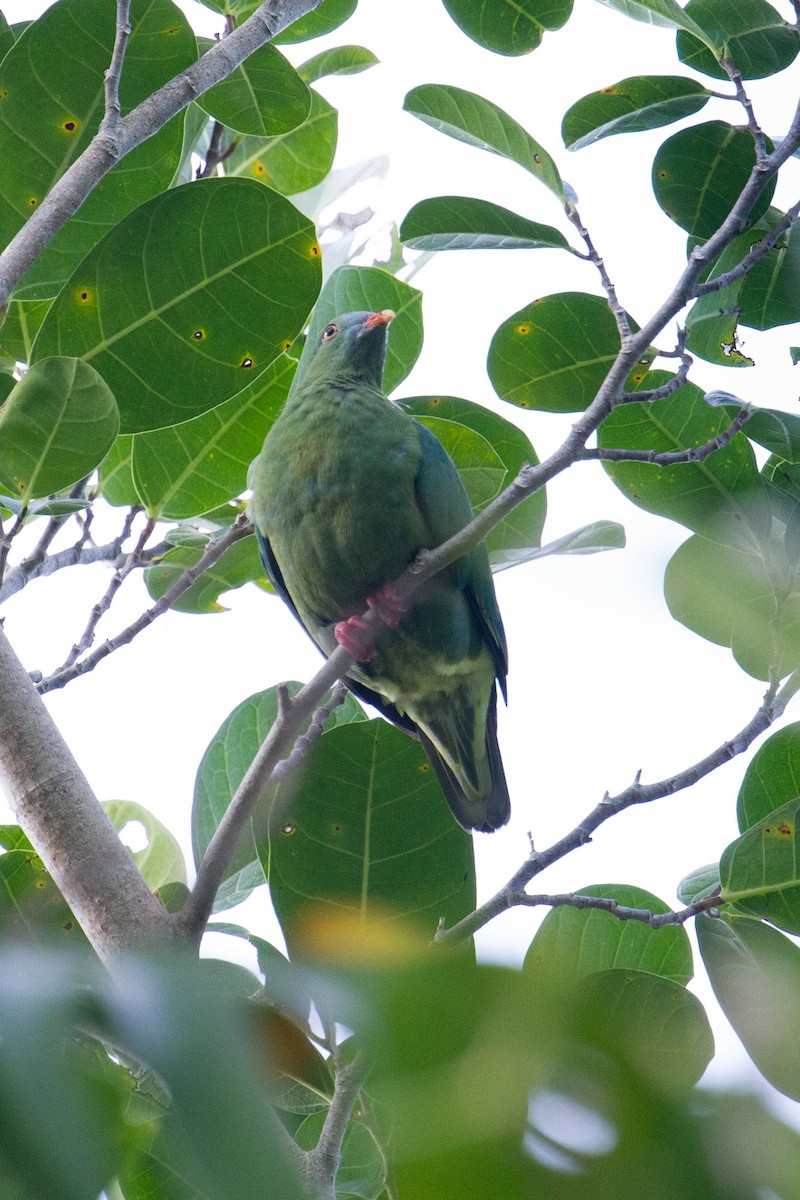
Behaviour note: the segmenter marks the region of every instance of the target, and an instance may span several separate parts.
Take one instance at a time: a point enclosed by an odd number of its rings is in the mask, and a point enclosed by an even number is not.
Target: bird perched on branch
[[[293,385],[283,411],[271,429],[253,469],[251,511],[266,575],[326,656],[340,643],[357,659],[343,680],[353,693],[382,712],[391,721],[421,741],[456,819],[466,829],[493,831],[509,820],[509,797],[497,740],[496,679],[505,696],[506,644],[485,547],[481,545],[423,583],[404,606],[390,587],[423,548],[435,548],[472,520],[472,508],[455,466],[435,435],[388,399],[381,388],[388,327],[394,312],[347,312],[325,326],[303,376]],[[370,605],[381,619],[373,637],[360,617]]]

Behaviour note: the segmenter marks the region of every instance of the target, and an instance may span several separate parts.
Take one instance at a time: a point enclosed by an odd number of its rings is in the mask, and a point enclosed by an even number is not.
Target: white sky
[[[549,487],[546,542],[600,517],[620,520],[628,533],[627,550],[588,557],[547,559],[501,574],[496,581],[510,646],[509,709],[501,714],[501,745],[512,792],[513,816],[506,830],[475,838],[480,898],[493,894],[525,858],[529,829],[542,848],[575,826],[608,790],[616,793],[642,768],[645,783],[692,764],[742,727],[758,708],[764,687],[739,671],[729,652],[702,640],[670,619],[661,592],[664,565],[689,531],[638,511],[622,499],[596,463],[574,469]],[[386,183],[372,183],[342,203],[349,212],[368,204],[377,211],[371,227],[378,233],[423,197],[445,193],[481,196],[572,233],[553,196],[522,169],[444,137],[402,112],[403,94],[419,82],[451,83],[484,94],[517,118],[555,157],[628,310],[642,324],[677,278],[686,238],[657,208],[649,183],[654,149],[677,128],[610,139],[572,156],[561,148],[560,116],[581,95],[634,74],[692,74],[677,63],[671,32],[633,23],[589,0],[578,0],[572,21],[531,55],[514,60],[491,55],[461,35],[437,0],[404,0],[402,19],[385,0],[361,0],[356,15],[341,32],[286,52],[296,64],[330,44],[361,43],[377,54],[381,65],[360,77],[322,80],[319,90],[341,110],[338,166],[386,153],[391,161]],[[193,773],[208,742],[233,707],[247,696],[285,678],[309,678],[320,662],[304,634],[280,603],[249,588],[230,597],[230,615],[199,617],[170,614],[90,676],[47,698],[49,706],[100,798],[136,800],[166,820],[188,850]],[[419,363],[397,396],[445,392],[487,404],[522,426],[543,458],[563,439],[572,418],[521,412],[497,400],[484,370],[492,331],[509,315],[536,297],[563,290],[601,291],[593,268],[557,251],[441,253],[413,281],[424,290],[425,346]],[[643,886],[675,905],[675,886],[687,871],[717,858],[736,834],[735,796],[748,760],[744,756],[686,793],[626,813],[599,829],[594,841],[537,880],[536,890],[576,891],[591,883],[626,882]],[[109,578],[103,568],[88,568],[35,584],[7,608],[6,629],[29,668],[50,669],[63,658]],[[794,411],[799,387],[786,347],[798,340],[797,330],[743,333],[757,368],[736,372],[701,364],[693,378],[703,386],[727,389],[757,403]],[[760,1080],[714,1003],[700,965],[694,988],[712,1013],[719,1054],[706,1078],[718,1083]],[[498,919],[478,936],[483,957],[520,962],[541,915],[520,909]],[[797,91],[797,69],[750,88],[765,131],[779,136],[790,120]],[[113,633],[142,609],[144,591],[136,582],[118,599],[104,633]],[[253,931],[280,940],[261,893],[240,914]],[[773,202],[785,208],[797,198],[799,164],[792,162]],[[741,109],[713,100],[694,120],[742,120]],[[32,16],[46,6],[32,0],[2,0],[9,22]],[[206,34],[222,22],[201,9]],[[789,1116],[800,1107],[780,1100]]]

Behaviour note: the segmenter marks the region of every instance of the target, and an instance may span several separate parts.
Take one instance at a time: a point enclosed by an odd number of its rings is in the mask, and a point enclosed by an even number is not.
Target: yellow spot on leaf
[[[86,304],[94,300],[94,295],[90,290],[83,288],[76,293],[76,298],[80,304]]]
[[[257,161],[253,164],[253,172],[256,176],[260,176],[266,174],[266,170],[264,166],[261,162]]]
[[[35,207],[38,203],[38,199],[35,197],[29,197],[28,203],[30,207]]]
[[[205,330],[199,329],[192,334],[194,340],[201,341],[206,337]]]
[[[242,360],[240,364],[240,368],[247,369],[252,368],[254,364],[254,360],[248,356],[245,356]]]
[[[310,249],[310,254],[311,252],[312,257],[318,257],[321,253],[319,245],[317,243],[313,243]]]
[[[521,335],[527,335],[530,331],[530,327],[524,324],[517,327],[517,333]]]
[[[74,119],[70,119],[63,122],[61,128],[66,132],[70,133],[74,133],[77,129],[77,123]]]

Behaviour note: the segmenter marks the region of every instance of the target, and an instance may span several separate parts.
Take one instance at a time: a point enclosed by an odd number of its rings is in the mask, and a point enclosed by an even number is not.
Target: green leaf
[[[314,10],[301,17],[280,33],[273,41],[279,44],[292,44],[312,39],[330,33],[347,21],[356,9],[357,0],[322,0],[321,4]]]
[[[40,516],[57,516],[70,515],[91,507],[91,501],[85,497],[72,499],[68,497],[58,497],[41,500],[33,500],[26,504],[18,498],[0,495],[0,504],[16,515],[25,512],[27,517]]]
[[[457,196],[441,196],[426,199],[414,205],[405,218],[399,230],[400,239],[412,249],[428,251],[471,249],[534,249],[549,248],[572,250],[565,236],[556,228],[531,221],[501,206],[479,199]]]
[[[775,1088],[796,1100],[800,1100],[800,1046],[796,1037],[796,999],[800,991],[800,949],[787,937],[764,923],[746,917],[713,919],[701,916],[695,921],[699,945],[712,987],[719,1003],[758,1069]]]
[[[631,969],[613,968],[583,977],[578,986],[578,993],[584,1004],[584,1037],[596,1046],[620,1054],[634,1069],[639,1079],[648,1079],[662,1089],[690,1088],[699,1081],[714,1054],[714,1040],[708,1018],[700,1001],[678,983],[650,972]]]
[[[696,869],[685,876],[680,882],[676,891],[681,902],[688,906],[708,896],[720,887],[720,872],[719,863],[712,863]]]
[[[748,766],[738,794],[737,805],[737,819],[740,832],[744,833],[770,814],[782,804],[800,797],[800,721],[785,727],[772,734],[760,747]]]
[[[422,293],[417,289],[378,268],[345,265],[337,269],[327,280],[312,315],[296,378],[300,380],[305,372],[312,349],[316,347],[321,331],[334,317],[349,311],[381,311],[388,308],[394,310],[396,315],[390,326],[383,384],[385,390],[390,393],[409,374],[420,352],[423,340],[421,303]]]
[[[782,574],[768,574],[768,568],[774,573],[773,554],[746,553],[695,535],[676,551],[666,568],[664,586],[665,597],[672,617],[708,640],[730,648],[737,662],[749,675],[766,681],[774,670],[780,678],[800,665],[800,594],[788,591]]]
[[[187,421],[241,391],[270,365],[296,337],[317,295],[320,278],[320,253],[313,226],[282,196],[247,180],[216,178],[178,187],[155,198],[124,219],[85,260],[51,307],[34,343],[34,360],[56,353],[75,352],[95,367],[114,391],[121,413],[122,433],[139,432]]]
[[[236,140],[236,147],[225,161],[226,174],[254,179],[285,195],[294,195],[316,186],[328,175],[334,159],[338,134],[338,115],[336,110],[312,88],[310,114],[303,124],[286,134],[269,139],[241,138]]]
[[[268,841],[258,840],[258,853],[268,879],[274,907],[291,952],[305,924],[349,911],[359,920],[394,921],[403,917],[431,937],[441,919],[450,926],[471,911],[475,903],[475,879],[472,840],[453,820],[435,776],[419,744],[380,718],[339,727],[314,744],[299,770],[283,785],[281,799],[273,808]]]
[[[9,25],[4,15],[0,12],[0,62],[14,44],[15,38],[13,30]]]
[[[199,96],[197,102],[202,109],[220,123],[243,134],[265,137],[270,137],[285,133],[300,126],[309,116],[311,99],[308,87],[296,70],[275,47],[267,43],[253,53],[225,79]]]
[[[658,26],[673,28],[691,33],[714,53],[720,56],[724,50],[724,39],[705,30],[674,0],[601,0],[599,1],[634,20]]]
[[[114,397],[99,374],[89,365],[76,358],[44,358],[35,363],[15,386],[0,411],[0,484],[25,502],[34,497],[44,497],[70,486],[91,472],[109,450],[119,428],[119,416]]]
[[[282,354],[273,364],[237,396],[197,418],[173,427],[137,435],[133,438],[132,471],[136,489],[149,515],[178,520],[204,513],[240,495],[246,488],[248,466],[260,450],[267,432],[283,406],[296,368],[296,362]]]
[[[553,555],[583,555],[625,548],[626,538],[624,527],[617,522],[606,520],[599,520],[559,538],[539,548],[519,549],[509,549],[492,557],[492,568],[494,573],[522,563]]]
[[[137,803],[126,801],[105,801],[103,806],[116,830],[122,834],[128,825],[142,826],[148,842],[141,850],[130,851],[132,857],[149,888],[157,893],[164,884],[178,882],[186,884],[186,869],[180,845],[169,829],[148,810]]]
[[[426,84],[413,88],[406,96],[402,108],[437,130],[466,144],[486,150],[517,163],[545,184],[561,202],[565,202],[563,185],[554,161],[544,148],[511,116],[492,102],[472,92],[449,85]]]
[[[753,451],[744,434],[737,434],[728,445],[697,463],[684,463],[666,467],[636,462],[608,462],[603,465],[612,482],[637,506],[681,523],[710,537],[741,545],[766,525],[766,515],[756,502],[764,490]],[[723,432],[731,424],[727,410],[708,406],[701,391],[693,384],[685,384],[667,398],[649,403],[628,403],[616,407],[600,428],[597,439],[601,447],[660,452],[677,451],[705,444]],[[670,377],[655,371],[647,382],[658,386]]]
[[[219,601],[222,593],[238,588],[249,582],[263,582],[263,573],[255,537],[247,536],[229,546],[219,559],[200,576],[179,598],[171,607],[175,611],[197,614],[228,611]],[[194,565],[202,556],[203,548],[181,545],[170,551],[144,571],[145,584],[152,598],[158,600],[188,568]]]
[[[740,320],[742,324],[760,330],[770,329],[782,325],[800,321],[800,227],[795,223],[787,237],[782,238],[778,245],[751,268],[744,281],[740,296]]]
[[[274,687],[246,698],[232,711],[209,743],[197,772],[192,813],[192,840],[195,865],[199,865],[218,825],[257,751],[272,727],[278,715],[278,689]],[[215,902],[215,911],[229,907],[246,898],[254,888],[265,882],[253,841],[252,823],[264,820],[263,806],[241,839],[234,855],[227,867]],[[325,729],[331,729],[343,722],[365,720],[365,714],[356,700],[348,694],[346,701],[327,718]],[[302,685],[291,682],[287,685],[290,695],[295,695]]]
[[[503,55],[523,55],[539,47],[545,31],[561,29],[572,13],[572,0],[478,0],[443,0],[444,6],[455,23],[475,42],[487,49]]]
[[[32,345],[36,334],[47,312],[50,302],[46,300],[42,301],[23,303],[13,299],[8,305],[7,311],[0,327],[0,356],[7,358],[14,362],[29,363]]]
[[[87,147],[103,114],[103,76],[110,63],[115,37],[115,7],[104,0],[59,0],[32,24],[1,62],[0,71],[0,242],[5,246],[67,168]],[[16,292],[16,299],[40,299],[55,295],[86,253],[135,207],[167,188],[179,164],[183,124],[182,113],[124,157],[95,187],[76,215],[60,230],[27,273]],[[133,0],[130,33],[120,85],[120,99],[123,115],[196,60],[196,41],[187,20],[171,0]]]
[[[333,75],[348,75],[360,73],[379,63],[378,58],[368,49],[355,45],[346,45],[325,50],[308,60],[298,68],[299,75],[308,85],[322,78]]]
[[[798,868],[800,796],[775,809],[748,829],[725,849],[720,860],[720,876],[722,884],[721,901],[734,904],[749,913],[766,919],[790,933],[800,934],[800,872]]]
[[[763,0],[750,0],[744,5],[734,0],[690,0],[684,11],[720,46],[744,79],[763,78],[783,70],[793,62],[800,48],[797,30],[788,26],[778,11]],[[728,75],[718,62],[720,55],[712,53],[690,33],[679,31],[676,44],[679,59],[693,69],[718,79],[728,79]]]
[[[109,504],[118,507],[133,507],[139,505],[140,500],[135,488],[131,471],[133,438],[129,435],[120,435],[115,440],[99,467],[99,492]]]
[[[85,945],[85,938],[78,924],[49,873],[35,851],[22,848],[9,850],[0,855],[0,931],[5,942],[12,940],[63,942]]]
[[[694,237],[708,239],[725,220],[745,185],[755,163],[755,149],[752,134],[721,121],[711,121],[675,133],[657,150],[652,169],[652,184],[657,201],[667,216]],[[751,211],[750,220],[754,223],[768,209],[775,187],[774,178],[767,183]]]
[[[524,463],[535,465],[538,461],[534,448],[520,428],[491,411],[469,401],[453,397],[436,396],[404,398],[401,403],[403,408],[430,428],[442,442],[457,466],[476,513],[512,483]],[[546,492],[542,489],[518,506],[491,531],[486,540],[491,563],[504,563],[509,555],[539,546],[546,513]],[[478,448],[475,438],[479,438],[483,451],[478,461],[470,457]]]
[[[336,1193],[340,1198],[342,1193],[355,1195],[366,1200],[377,1200],[384,1192],[384,1181],[385,1167],[381,1153],[371,1133],[362,1125],[351,1122],[347,1128],[341,1150],[341,1160],[336,1173]],[[316,1147],[328,1113],[320,1112],[309,1115],[302,1123],[295,1134],[295,1139],[301,1150],[312,1150]]]
[[[2,825],[0,828],[0,845],[6,850],[24,850],[35,854],[35,849],[19,825]]]
[[[656,930],[639,921],[619,919],[610,913],[595,909],[580,910],[569,906],[558,906],[548,912],[528,949],[524,968],[533,982],[541,972],[546,971],[568,983],[611,968],[649,972],[682,985],[688,983],[693,976],[692,953],[688,936],[682,927],[669,925]],[[576,888],[576,894],[612,899],[625,907],[645,909],[655,913],[666,913],[670,909],[662,900],[645,890],[628,885],[608,884]]]
[[[611,85],[581,98],[566,111],[562,123],[562,136],[566,147],[571,150],[581,149],[603,138],[619,134],[652,130],[693,115],[707,103],[712,93],[696,81],[680,76],[635,76]]]
[[[541,298],[515,313],[500,325],[493,336],[488,355],[487,368],[492,385],[499,396],[520,408],[560,412],[582,411],[591,403],[619,352],[620,342],[615,320],[604,298],[583,293],[563,292]]]
[[[753,359],[745,355],[737,333],[740,316],[740,296],[746,280],[742,278],[719,290],[700,297],[692,306],[687,315],[686,324],[689,334],[687,345],[692,352],[717,365],[729,367],[750,367],[754,365]],[[734,239],[714,263],[706,278],[710,281],[734,268],[749,251],[758,234],[751,232]]]

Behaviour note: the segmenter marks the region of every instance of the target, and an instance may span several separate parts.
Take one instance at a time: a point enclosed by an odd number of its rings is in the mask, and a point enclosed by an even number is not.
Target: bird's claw
[[[359,616],[353,616],[341,621],[334,626],[334,635],[338,643],[358,662],[366,662],[374,657],[375,651],[370,630],[366,622]]]
[[[390,628],[396,629],[408,609],[407,602],[399,597],[392,584],[388,582],[380,586],[373,594],[366,598],[366,602],[370,608],[374,608],[382,622]]]

